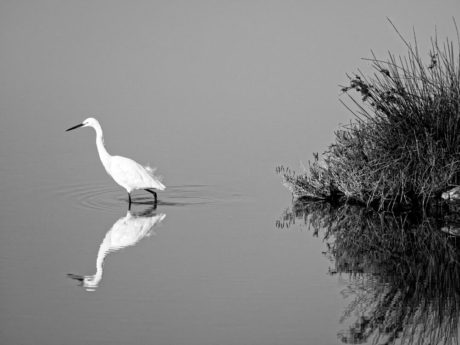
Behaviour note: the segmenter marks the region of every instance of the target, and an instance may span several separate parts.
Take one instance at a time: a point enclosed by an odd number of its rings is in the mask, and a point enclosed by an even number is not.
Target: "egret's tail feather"
[[[157,185],[156,189],[161,190],[165,190],[166,188],[166,186],[158,180],[156,180]]]
[[[147,165],[145,168],[146,170],[149,174],[154,180],[157,185],[157,186],[153,187],[159,190],[163,190],[167,188],[166,187],[162,182],[163,178],[161,175],[158,175],[158,176],[154,174],[157,169],[155,168],[153,168]]]
[[[153,168],[147,165],[146,167],[145,165],[145,168],[149,174],[153,175],[154,173],[157,169],[158,168]]]

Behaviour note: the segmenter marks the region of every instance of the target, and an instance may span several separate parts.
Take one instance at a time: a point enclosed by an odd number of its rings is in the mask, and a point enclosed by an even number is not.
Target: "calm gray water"
[[[15,127],[3,133],[1,142],[10,146],[2,158],[14,163],[2,166],[0,291],[1,295],[1,339],[5,344],[148,344],[195,344],[336,343],[342,309],[346,302],[340,292],[346,283],[327,274],[330,261],[322,255],[324,244],[301,227],[284,232],[275,226],[276,221],[291,199],[274,172],[274,167],[257,160],[257,151],[249,149],[255,158],[245,164],[235,157],[243,147],[236,141],[234,150],[226,154],[235,167],[197,175],[200,164],[174,162],[183,169],[171,173],[159,167],[168,189],[160,194],[158,208],[152,211],[147,192],[134,192],[135,203],[128,214],[127,194],[106,175],[95,150],[94,131],[87,128],[68,133],[63,130],[71,125],[58,119],[44,126],[39,121],[18,119]],[[154,161],[155,151],[148,148],[149,142],[165,152],[179,143],[133,134],[138,146],[130,155]],[[109,152],[117,141],[117,133],[126,132],[114,125],[117,121],[106,127],[106,142]],[[185,160],[190,148],[184,143],[182,156],[168,158],[165,162]],[[69,273],[88,277],[82,287],[77,280],[66,277]],[[8,134],[20,132],[21,138]],[[214,156],[206,154],[213,161]]]
[[[279,163],[297,168],[316,152],[325,149],[339,123],[346,123],[350,116],[337,100],[338,84],[346,80],[345,73],[355,69],[371,47],[379,51],[402,48],[384,19],[392,16],[406,33],[415,25],[424,35],[436,25],[447,22],[459,7],[456,1],[435,10],[429,3],[395,6],[396,1],[374,6],[360,5],[359,16],[349,4],[312,6],[309,2],[173,2],[53,1],[0,2],[0,243],[0,344],[197,344],[342,344],[344,332],[363,314],[349,306],[359,296],[351,292],[358,282],[349,274],[332,274],[336,265],[321,234],[317,237],[301,220],[288,228],[279,228],[279,219],[291,205],[291,197],[274,170]],[[135,191],[132,212],[128,212],[127,194],[106,175],[97,155],[93,129],[64,130],[90,116],[98,118],[104,130],[107,149],[112,154],[123,155],[158,168],[168,189],[160,193],[157,210],[152,209],[147,193]],[[372,343],[372,336],[360,342]]]

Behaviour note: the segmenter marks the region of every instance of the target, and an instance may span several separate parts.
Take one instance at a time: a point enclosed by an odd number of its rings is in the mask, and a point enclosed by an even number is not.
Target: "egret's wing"
[[[128,158],[120,156],[113,156],[111,163],[111,174],[115,181],[121,185],[125,186],[129,186],[137,188],[140,186],[145,185],[146,182],[145,173],[143,173],[143,167],[136,162]]]
[[[157,178],[156,179],[152,172],[148,171],[144,167],[133,160],[125,157],[119,156],[113,156],[111,164],[111,173],[116,182],[123,186],[129,186],[133,188],[148,188],[153,187],[161,190],[165,188]]]

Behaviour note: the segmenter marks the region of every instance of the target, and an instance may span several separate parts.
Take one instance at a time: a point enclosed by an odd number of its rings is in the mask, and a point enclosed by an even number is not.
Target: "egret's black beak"
[[[67,276],[72,279],[76,280],[80,282],[83,282],[84,278],[83,276],[71,273],[68,273]]]
[[[82,123],[80,124],[79,124],[70,128],[69,128],[65,131],[68,131],[79,128],[80,127],[84,126],[84,124]]]
[[[83,286],[84,284],[84,276],[79,275],[70,273],[66,275],[68,276],[68,277],[77,281],[79,286]]]

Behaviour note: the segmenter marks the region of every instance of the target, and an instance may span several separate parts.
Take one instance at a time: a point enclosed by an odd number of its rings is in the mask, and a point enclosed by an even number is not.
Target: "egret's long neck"
[[[107,169],[107,165],[109,162],[111,156],[110,155],[107,151],[104,145],[104,142],[102,128],[99,126],[94,126],[94,128],[96,132],[96,144],[100,159],[106,169]]]

